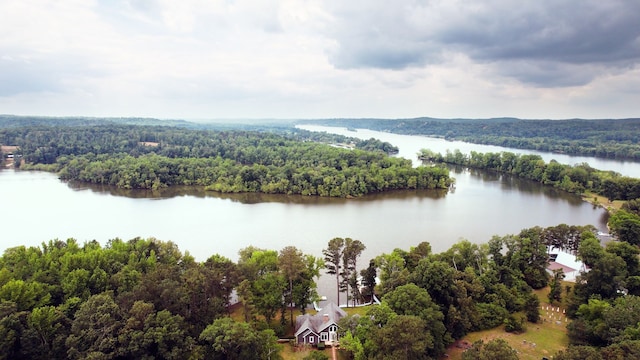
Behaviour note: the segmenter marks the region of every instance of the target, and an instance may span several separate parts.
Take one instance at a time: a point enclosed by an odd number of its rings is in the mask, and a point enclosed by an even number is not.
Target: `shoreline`
[[[583,201],[591,204],[595,207],[600,207],[607,211],[608,215],[612,215],[615,211],[620,210],[625,201],[619,200],[609,201],[606,197],[592,193],[585,193],[581,194]],[[606,224],[607,230],[607,234],[610,238],[612,235],[608,223]],[[599,237],[602,243],[603,238]]]
[[[587,202],[591,204],[595,207],[600,207],[606,210],[610,214],[620,209],[625,202],[626,201],[618,200],[610,201],[604,196],[589,192],[587,192],[580,195],[583,201]]]

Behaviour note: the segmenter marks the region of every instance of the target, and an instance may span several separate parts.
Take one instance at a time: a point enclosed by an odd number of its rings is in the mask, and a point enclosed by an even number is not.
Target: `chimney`
[[[323,317],[323,323],[327,323],[329,320],[329,316],[328,314],[324,314]]]

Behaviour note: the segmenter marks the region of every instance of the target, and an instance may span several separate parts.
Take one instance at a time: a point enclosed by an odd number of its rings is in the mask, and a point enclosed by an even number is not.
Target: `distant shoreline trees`
[[[552,159],[548,164],[539,155],[522,155],[509,152],[491,153],[481,153],[472,151],[468,154],[464,154],[458,149],[451,151],[447,151],[444,155],[427,149],[423,149],[417,154],[421,160],[439,163],[444,163],[478,169],[494,171],[515,176],[558,188],[568,192],[579,194],[589,191],[606,197],[610,200],[631,200],[640,198],[640,179],[623,176],[616,172],[599,170],[592,167],[585,163],[574,165],[563,165]]]
[[[640,160],[640,118],[622,119],[605,119],[529,120],[510,118],[476,119],[452,119],[414,118],[412,119],[333,119],[300,121],[301,123],[319,125],[369,129],[400,134],[430,136],[472,143],[584,156],[590,156],[604,158]]]

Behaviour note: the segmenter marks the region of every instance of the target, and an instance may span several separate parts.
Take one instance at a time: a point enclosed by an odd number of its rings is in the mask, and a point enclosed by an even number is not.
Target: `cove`
[[[3,249],[19,245],[36,246],[51,239],[75,238],[81,242],[95,240],[104,245],[108,239],[117,237],[127,240],[137,236],[174,241],[182,251],[189,251],[199,262],[216,253],[237,261],[237,251],[249,245],[278,250],[287,245],[297,246],[306,253],[320,256],[329,239],[336,237],[351,237],[363,241],[368,249],[362,254],[363,264],[370,258],[397,248],[407,249],[423,241],[430,242],[435,252],[444,251],[461,238],[476,242],[486,242],[493,234],[506,235],[533,226],[550,226],[562,223],[579,225],[592,224],[604,231],[606,224],[606,212],[582,201],[579,197],[534,183],[498,175],[453,168],[452,176],[456,177],[457,185],[454,191],[408,191],[377,194],[357,199],[334,199],[313,197],[246,194],[229,195],[206,192],[200,189],[173,189],[167,192],[131,191],[123,192],[117,189],[61,182],[53,173],[0,170],[0,195],[3,205],[0,209],[3,226],[1,236]]]

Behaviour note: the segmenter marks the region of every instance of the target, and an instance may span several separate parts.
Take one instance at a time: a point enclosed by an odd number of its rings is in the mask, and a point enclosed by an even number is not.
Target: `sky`
[[[636,0],[384,0],[0,0],[0,114],[55,116],[142,117],[196,120],[219,119],[406,118],[425,116],[447,118],[515,117],[532,119],[613,118],[640,117],[640,1]]]

